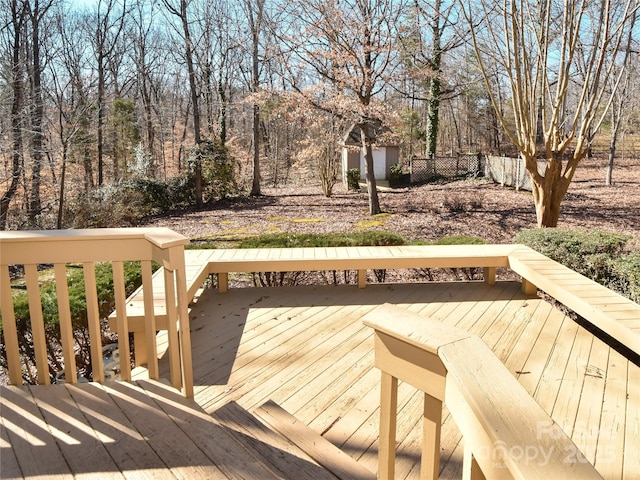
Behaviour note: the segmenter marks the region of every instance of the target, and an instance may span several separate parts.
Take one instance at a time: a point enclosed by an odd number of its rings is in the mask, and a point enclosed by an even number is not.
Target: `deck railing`
[[[463,479],[508,478],[530,479],[555,478],[582,480],[602,478],[572,441],[524,389],[480,338],[461,330],[390,305],[381,305],[365,316],[364,323],[374,329],[375,364],[382,372],[380,418],[379,463],[378,479],[392,480],[395,473],[395,440],[398,380],[406,382],[424,392],[423,434],[421,479],[437,479],[439,474],[440,440],[443,402],[463,435],[464,448]]]
[[[184,258],[184,246],[189,239],[168,229],[100,229],[90,230],[1,232],[0,237],[0,306],[10,384],[23,384],[23,364],[20,359],[18,334],[9,271],[9,266],[23,266],[28,297],[31,331],[34,348],[38,384],[50,384],[44,320],[41,301],[38,264],[53,264],[64,366],[65,382],[76,383],[78,379],[76,371],[75,348],[67,280],[68,265],[81,265],[84,276],[93,381],[103,382],[105,377],[101,339],[101,332],[95,270],[98,262],[110,262],[113,272],[113,291],[117,319],[118,349],[120,356],[120,379],[126,381],[131,381],[131,364],[127,317],[124,272],[124,261],[140,261],[144,292],[146,356],[149,378],[158,380],[159,374],[156,341],[154,302],[162,302],[166,309],[168,320],[168,350],[171,384],[189,397],[193,397],[193,380]],[[154,297],[152,286],[152,262],[157,262],[164,268],[165,290]]]

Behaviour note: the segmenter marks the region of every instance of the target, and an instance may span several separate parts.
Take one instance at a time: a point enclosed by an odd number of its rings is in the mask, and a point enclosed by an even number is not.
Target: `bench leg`
[[[462,476],[462,480],[487,480],[483,473],[474,457],[470,447],[465,444],[464,451],[463,469]]]
[[[496,268],[494,267],[485,267],[484,270],[484,282],[493,287],[496,283]]]
[[[381,387],[380,430],[379,443],[379,453],[378,480],[393,480],[395,476],[395,453],[397,410],[398,379],[385,372],[382,372]]]
[[[536,285],[535,285],[524,278],[522,278],[522,284],[521,289],[524,294],[529,295],[534,295],[537,293],[537,289]]]
[[[218,273],[218,289],[219,293],[227,293],[228,289],[228,273]]]
[[[134,361],[136,366],[144,365],[148,363],[148,357],[146,340],[145,336],[145,332],[134,332]]]
[[[428,394],[424,393],[424,400],[423,427],[423,446],[421,458],[421,474],[420,478],[423,480],[437,480],[439,473],[439,463],[441,436],[442,412],[442,402]]]
[[[366,287],[367,280],[366,279],[366,270],[358,270],[358,287],[362,289]]]

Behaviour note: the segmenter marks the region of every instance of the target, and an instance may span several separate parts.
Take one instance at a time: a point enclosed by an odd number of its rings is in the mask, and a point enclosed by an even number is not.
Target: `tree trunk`
[[[441,86],[440,73],[442,53],[441,38],[441,29],[440,25],[442,0],[436,0],[434,3],[434,13],[431,25],[432,34],[431,59],[431,65],[432,75],[429,81],[429,86],[427,104],[426,133],[426,154],[427,158],[433,158],[436,153],[437,141],[439,126],[439,111],[441,96]]]
[[[606,171],[606,175],[605,184],[610,187],[613,183],[612,179],[615,160],[616,150],[618,131],[618,123],[613,123],[611,131],[610,144],[608,157],[608,161]]]
[[[261,196],[260,177],[260,110],[259,105],[255,104],[253,106],[252,127],[253,149],[253,173],[252,186],[250,194],[252,196]],[[258,79],[259,72],[258,69],[258,50],[257,39],[254,44],[253,55],[253,82],[252,89],[253,93],[257,93],[259,84]]]
[[[37,217],[41,212],[41,198],[40,194],[41,186],[41,173],[43,165],[43,145],[44,141],[43,126],[43,103],[41,83],[42,77],[42,65],[40,57],[40,48],[39,28],[42,15],[49,7],[46,5],[42,13],[37,0],[31,12],[32,38],[32,84],[31,99],[32,103],[31,122],[32,133],[31,142],[32,171],[31,176],[31,188],[29,206],[29,222],[32,227],[36,227]]]
[[[550,227],[556,227],[559,219],[561,203],[567,193],[571,178],[562,174],[562,162],[555,159],[547,159],[547,166],[543,177],[537,171],[533,172],[533,165],[537,165],[536,159],[534,159],[527,162],[527,168],[531,176],[534,201],[536,212],[537,222],[537,226],[541,228]]]
[[[63,139],[62,148],[62,161],[60,178],[59,201],[58,206],[57,225],[57,229],[62,229],[64,206],[65,191],[66,171],[67,158],[68,146],[68,142]]]
[[[102,186],[104,179],[104,113],[105,107],[104,103],[105,89],[105,74],[104,57],[102,51],[102,44],[99,46],[100,50],[98,53],[98,87],[97,110],[97,156],[98,178],[98,186]]]
[[[18,186],[23,162],[22,157],[22,153],[23,145],[22,141],[21,118],[21,113],[23,102],[22,64],[20,56],[21,44],[22,44],[23,12],[19,12],[17,2],[15,0],[11,2],[12,25],[14,29],[13,35],[12,54],[11,66],[13,98],[11,112],[12,157],[11,178],[9,186],[0,199],[0,230],[5,230],[7,224],[9,205],[15,194]]]
[[[252,67],[251,90],[253,94],[257,94],[259,87],[259,40],[261,31],[264,5],[265,0],[257,0],[255,14],[251,0],[245,0],[249,15],[249,19],[252,41]],[[260,177],[260,111],[258,103],[253,105],[252,127],[253,153],[253,173],[252,186],[250,196],[261,196]]]
[[[218,128],[218,134],[220,142],[223,146],[226,144],[227,130],[227,117],[226,104],[227,100],[224,85],[222,78],[222,73],[220,73],[220,77],[217,82],[217,91],[219,103]]]
[[[371,139],[367,137],[368,124],[361,124],[358,125],[360,129],[362,150],[365,160],[366,180],[368,192],[370,215],[374,215],[382,213],[379,202],[373,162],[373,155],[371,143]]]

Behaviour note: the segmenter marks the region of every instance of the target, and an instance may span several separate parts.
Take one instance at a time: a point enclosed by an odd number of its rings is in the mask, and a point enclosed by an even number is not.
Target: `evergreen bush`
[[[358,168],[348,169],[346,174],[347,180],[347,184],[348,190],[360,191],[360,171]]]
[[[84,276],[82,268],[75,268],[70,265],[67,269],[67,281],[69,293],[69,300],[74,338],[76,342],[76,361],[79,372],[90,379],[91,364]],[[61,339],[55,280],[41,281],[41,299],[45,331],[48,341],[47,350],[51,381],[63,368],[60,357]],[[35,356],[31,334],[31,323],[28,298],[26,291],[21,291],[13,296],[13,301],[19,340],[20,353],[27,366],[35,366]],[[106,318],[115,308],[112,267],[110,263],[100,263],[95,266],[99,313],[101,318]],[[142,282],[140,262],[124,262],[124,276],[126,296],[130,295]],[[0,335],[2,342],[0,346],[0,365],[7,367],[3,327],[0,320]],[[24,372],[25,380],[30,383],[35,383],[35,378],[32,374],[32,369],[28,368]]]
[[[634,238],[630,235],[594,230],[558,228],[523,230],[515,236],[514,241],[528,246],[550,258],[595,281],[637,302],[640,302],[640,251],[634,246]]]

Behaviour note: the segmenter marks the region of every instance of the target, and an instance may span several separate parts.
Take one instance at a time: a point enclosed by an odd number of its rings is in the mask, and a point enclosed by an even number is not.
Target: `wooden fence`
[[[524,160],[520,158],[504,157],[486,155],[484,165],[484,176],[503,186],[508,186],[513,187],[517,190],[523,190],[532,191],[531,177],[526,168]],[[545,166],[545,161],[538,161],[538,171],[543,174]]]

